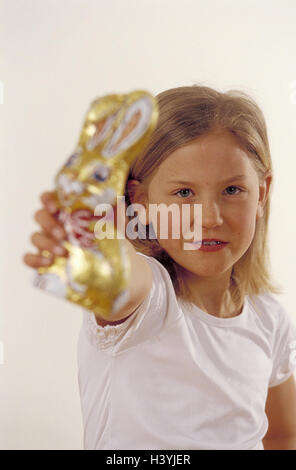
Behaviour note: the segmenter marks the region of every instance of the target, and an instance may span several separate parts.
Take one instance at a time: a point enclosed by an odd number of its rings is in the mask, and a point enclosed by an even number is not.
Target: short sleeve
[[[158,333],[169,318],[168,314],[169,298],[175,295],[173,286],[168,272],[163,265],[154,258],[137,252],[138,256],[144,256],[151,267],[152,273],[152,287],[144,300],[127,320],[121,324],[101,326],[97,324],[94,313],[88,310],[84,309],[83,326],[87,335],[88,340],[98,349],[114,355],[124,351],[145,341]]]
[[[282,305],[278,310],[278,317],[277,326],[274,337],[272,352],[273,365],[268,387],[273,387],[279,385],[288,379],[293,373],[296,367],[296,326],[291,317]]]

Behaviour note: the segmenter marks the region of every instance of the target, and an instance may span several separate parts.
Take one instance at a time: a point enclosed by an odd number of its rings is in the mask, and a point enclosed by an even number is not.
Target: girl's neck
[[[220,300],[210,298],[208,299],[199,299],[193,303],[201,309],[209,314],[217,317],[226,318],[237,316],[241,313],[242,308],[238,309],[238,308],[233,301],[228,290],[224,295],[224,300],[218,301]]]
[[[241,312],[242,308],[238,308],[233,299],[230,292],[230,286],[231,280],[230,273],[225,275],[218,278],[212,279],[205,278],[199,279],[195,279],[189,276],[186,280],[186,286],[188,294],[188,300],[201,309],[211,315],[218,317],[224,318],[238,316]]]

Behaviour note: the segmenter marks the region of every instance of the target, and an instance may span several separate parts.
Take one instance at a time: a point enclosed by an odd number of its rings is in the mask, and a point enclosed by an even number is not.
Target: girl
[[[127,204],[142,204],[147,212],[141,215],[143,238],[127,241],[132,267],[130,289],[132,300],[113,322],[97,319],[92,312],[83,309],[83,320],[78,342],[78,377],[84,426],[84,449],[296,449],[296,388],[293,373],[295,365],[296,329],[289,315],[274,294],[282,293],[270,278],[267,240],[272,180],[272,165],[264,116],[254,101],[244,93],[235,91],[223,93],[207,87],[193,85],[167,90],[157,96],[160,114],[159,122],[145,151],[131,165],[125,192]],[[202,204],[202,246],[184,251],[184,240],[172,238],[173,220],[169,217],[168,238],[161,238],[158,225],[149,218],[149,204],[178,204],[180,209],[185,204]],[[50,231],[59,226],[50,213],[55,210],[52,193],[44,193],[41,198],[45,207],[34,216],[44,231],[31,237],[36,247],[54,253],[56,242]],[[31,267],[41,267],[42,256],[26,254],[24,261]],[[205,240],[212,240],[215,245],[210,247]],[[148,238],[152,228],[156,236]]]

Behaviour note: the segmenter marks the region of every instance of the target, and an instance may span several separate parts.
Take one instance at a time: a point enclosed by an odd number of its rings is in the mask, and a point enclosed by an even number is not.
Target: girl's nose
[[[218,204],[214,201],[206,201],[201,203],[202,205],[202,228],[204,228],[208,229],[217,226],[221,225],[223,221],[222,218],[220,209]]]

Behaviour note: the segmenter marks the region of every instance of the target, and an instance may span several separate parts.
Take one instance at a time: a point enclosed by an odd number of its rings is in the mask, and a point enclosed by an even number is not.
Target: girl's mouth
[[[197,250],[205,252],[213,252],[218,251],[224,248],[229,242],[225,242],[216,240],[206,241],[207,240],[200,242],[193,242],[189,244],[192,248],[192,250]]]

